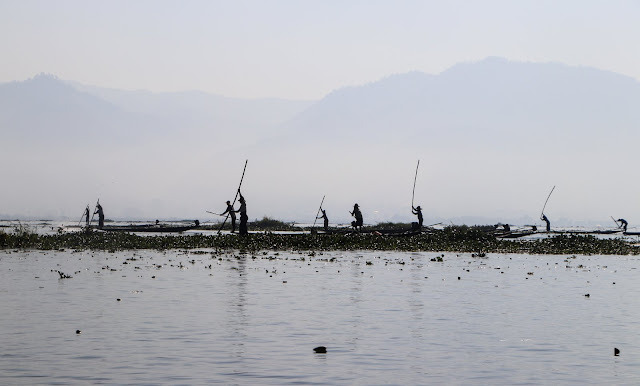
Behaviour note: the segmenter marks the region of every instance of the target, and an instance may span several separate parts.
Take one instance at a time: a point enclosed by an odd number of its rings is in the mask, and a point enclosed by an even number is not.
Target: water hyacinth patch
[[[0,249],[31,249],[50,250],[69,249],[84,250],[88,249],[112,251],[147,249],[159,250],[211,248],[221,251],[238,250],[254,253],[262,250],[283,251],[363,250],[398,251],[432,251],[465,252],[480,254],[490,253],[567,254],[594,254],[623,255],[640,253],[640,248],[622,239],[602,239],[587,235],[562,235],[536,240],[501,240],[475,227],[459,226],[452,226],[436,231],[412,235],[379,235],[367,233],[348,233],[315,235],[299,233],[290,234],[256,233],[243,237],[228,234],[214,235],[193,234],[189,235],[169,235],[139,236],[135,234],[111,232],[82,232],[42,235],[28,232],[12,233],[0,232]]]

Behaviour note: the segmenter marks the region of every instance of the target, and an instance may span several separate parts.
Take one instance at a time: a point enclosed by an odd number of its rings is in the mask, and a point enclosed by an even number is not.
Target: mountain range
[[[420,178],[426,189],[416,191],[425,211],[425,221],[477,218],[492,220],[511,219],[536,221],[539,204],[552,185],[558,184],[558,217],[597,221],[611,211],[637,212],[630,203],[640,190],[640,184],[629,179],[628,170],[638,162],[635,151],[640,119],[640,83],[632,78],[598,69],[553,63],[526,63],[491,57],[478,62],[460,63],[437,75],[415,72],[393,75],[368,84],[338,89],[318,101],[296,101],[277,99],[242,100],[197,91],[168,93],[116,90],[89,86],[43,74],[27,80],[0,84],[0,128],[3,139],[2,164],[16,165],[2,172],[3,180],[16,182],[0,194],[0,214],[7,216],[71,216],[95,197],[110,201],[114,218],[201,217],[204,209],[225,201],[232,192],[244,159],[251,159],[245,189],[254,189],[255,218],[265,215],[299,221],[306,220],[319,195],[327,194],[337,210],[336,221],[349,221],[348,208],[356,200],[372,209],[369,222],[410,219],[407,199],[416,160],[422,160]]]

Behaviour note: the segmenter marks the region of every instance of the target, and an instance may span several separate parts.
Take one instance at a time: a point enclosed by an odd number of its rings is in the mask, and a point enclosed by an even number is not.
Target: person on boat
[[[412,214],[417,215],[418,219],[418,222],[413,222],[412,225],[413,230],[421,230],[423,225],[423,215],[420,206],[414,207],[412,205]]]
[[[622,228],[625,233],[627,230],[628,222],[624,219],[619,219],[616,221],[620,223],[619,227]]]
[[[499,223],[494,225],[494,229],[497,233],[498,232],[498,228],[501,227],[503,228],[503,232],[510,232],[511,230],[509,224],[508,224]]]
[[[236,212],[240,213],[239,235],[248,235],[248,228],[247,224],[248,220],[246,203],[245,199],[241,193],[239,189],[238,188],[238,192],[240,196],[239,203],[240,201],[240,207]]]
[[[356,203],[352,212],[349,213],[356,219],[351,224],[354,229],[354,230],[358,230],[358,226],[360,231],[362,230],[363,222],[363,217],[358,204]]]
[[[233,206],[230,201],[226,201],[227,207],[227,208],[224,212],[219,215],[221,216],[225,216],[223,215],[228,214],[230,216],[231,220],[232,229],[231,233],[234,233],[236,229],[236,212],[233,207]]]
[[[327,216],[326,211],[323,209],[321,209],[322,213],[322,215],[318,217],[315,218],[318,219],[324,219],[324,231],[327,232],[328,232],[328,228],[329,220]]]
[[[546,223],[546,231],[549,232],[550,232],[550,222],[546,215],[542,214],[540,219]]]
[[[86,227],[89,228],[90,222],[90,212],[89,205],[86,206],[83,216],[83,218],[86,218]]]
[[[97,202],[95,210],[93,215],[98,214],[99,220],[99,229],[102,229],[104,226],[104,214],[102,206]]]

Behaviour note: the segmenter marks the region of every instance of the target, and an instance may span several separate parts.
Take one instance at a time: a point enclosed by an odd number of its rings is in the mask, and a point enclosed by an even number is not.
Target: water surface
[[[484,258],[452,253],[334,252],[318,254],[291,252],[248,254],[233,253],[219,254],[209,250],[187,251],[139,251],[117,252],[67,251],[0,251],[0,384],[193,384],[210,383],[233,384],[567,384],[640,384],[640,303],[638,279],[639,258],[634,256],[544,256],[489,254]],[[313,347],[327,346],[327,354],[314,354]],[[621,350],[621,356],[613,356],[614,346]],[[72,277],[62,280],[57,270]]]

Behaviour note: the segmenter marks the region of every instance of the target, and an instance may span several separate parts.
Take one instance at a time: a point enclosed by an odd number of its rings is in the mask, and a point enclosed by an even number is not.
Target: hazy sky
[[[442,1],[414,0],[302,1],[298,0],[222,1],[209,0],[171,1],[0,0],[0,82],[27,79],[41,72],[52,73],[64,79],[106,87],[160,91],[200,90],[235,97],[278,97],[296,99],[318,99],[340,87],[371,82],[391,74],[415,70],[436,74],[458,62],[478,60],[488,56],[502,56],[513,60],[543,62],[550,61],[589,66],[621,73],[640,79],[640,51],[636,48],[640,30],[640,1],[566,0],[560,1],[528,0]]]

